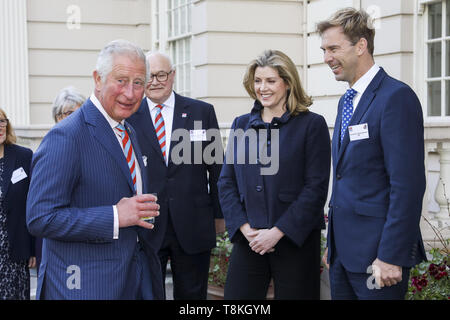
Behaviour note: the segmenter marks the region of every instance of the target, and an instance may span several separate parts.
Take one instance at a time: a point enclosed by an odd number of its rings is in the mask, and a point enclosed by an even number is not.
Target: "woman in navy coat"
[[[0,300],[12,299],[17,300],[26,300],[30,298],[30,279],[29,268],[35,267],[34,240],[29,233],[26,226],[26,202],[30,179],[30,166],[32,155],[31,150],[14,144],[16,140],[12,127],[4,111],[0,108]]]
[[[324,226],[323,210],[327,197],[330,169],[330,140],[328,127],[323,117],[308,110],[312,102],[302,88],[296,67],[290,58],[280,51],[267,50],[249,65],[244,80],[245,89],[255,101],[251,112],[236,118],[233,123],[225,161],[218,183],[220,202],[233,248],[225,288],[225,299],[265,299],[271,278],[274,282],[275,299],[320,299],[320,231]]]

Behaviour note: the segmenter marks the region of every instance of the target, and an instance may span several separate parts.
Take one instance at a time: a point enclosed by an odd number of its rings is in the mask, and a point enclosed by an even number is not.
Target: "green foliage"
[[[214,285],[224,287],[228,268],[229,260],[231,253],[232,249],[232,245],[229,239],[227,230],[226,232],[217,234],[216,239],[216,248],[212,249],[211,256],[209,274],[208,283]]]
[[[430,252],[432,257],[431,261],[423,262],[411,269],[408,291],[406,295],[406,299],[411,300],[450,300],[450,280],[449,276],[450,268],[450,257],[448,252],[443,252],[437,248],[433,248]]]
[[[322,230],[321,235],[321,250],[320,257],[322,258],[324,254],[325,250],[327,247],[327,241],[326,234],[326,230]],[[320,273],[322,273],[325,269],[325,265],[321,258]],[[327,220],[327,215],[326,217],[326,222]]]
[[[450,239],[446,239],[443,235],[441,231],[449,226],[439,229],[432,224],[424,215],[424,219],[432,229],[436,237],[440,243],[441,249],[433,247],[429,252],[432,257],[431,261],[423,262],[411,269],[408,290],[405,298],[409,300],[450,300],[450,281],[449,277],[450,269],[449,265],[450,263]],[[443,186],[444,198],[448,199],[445,188],[445,184],[441,177],[440,180]],[[447,210],[450,217],[450,204],[447,200]]]

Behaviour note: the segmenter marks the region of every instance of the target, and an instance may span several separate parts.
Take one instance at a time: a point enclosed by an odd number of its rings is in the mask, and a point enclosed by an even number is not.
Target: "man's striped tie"
[[[119,123],[115,128],[120,134],[121,136],[123,149],[125,154],[127,163],[130,170],[131,177],[133,182],[134,189],[135,193],[137,189],[136,182],[136,171],[134,154],[132,145],[128,133],[123,125]]]
[[[166,161],[166,142],[165,125],[164,120],[161,112],[163,107],[162,105],[158,105],[156,106],[157,110],[155,120],[155,125],[154,125],[156,133],[157,138],[164,158]]]

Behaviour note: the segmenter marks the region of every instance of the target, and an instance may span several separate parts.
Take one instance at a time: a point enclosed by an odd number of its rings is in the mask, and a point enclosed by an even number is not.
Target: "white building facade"
[[[252,103],[241,83],[247,64],[265,49],[278,49],[290,56],[297,65],[303,85],[314,101],[311,110],[324,116],[331,131],[333,127],[338,99],[346,90],[346,83],[336,82],[330,70],[323,60],[319,37],[315,30],[316,23],[328,17],[339,8],[350,6],[367,10],[376,20],[375,61],[392,76],[410,85],[417,94],[422,104],[425,124],[427,189],[424,199],[423,216],[449,238],[450,158],[450,0],[196,0],[0,0],[0,54],[0,107],[5,109],[18,134],[20,144],[36,149],[42,138],[52,125],[51,104],[58,91],[65,86],[73,85],[88,97],[93,89],[92,74],[98,52],[109,41],[120,38],[135,42],[145,50],[160,50],[172,56],[177,72],[175,88],[178,93],[213,103],[225,137],[226,130],[236,116],[249,112]],[[425,221],[421,224],[425,240],[434,240],[434,234]]]

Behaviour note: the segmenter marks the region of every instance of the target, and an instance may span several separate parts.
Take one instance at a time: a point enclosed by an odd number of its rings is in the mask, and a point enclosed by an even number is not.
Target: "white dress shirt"
[[[358,92],[355,96],[353,102],[353,113],[354,113],[359,102],[362,96],[369,85],[380,69],[380,67],[376,64],[374,64],[361,78],[356,81],[352,88]]]
[[[120,123],[110,117],[104,109],[100,102],[94,94],[90,95],[90,99],[97,108],[105,118],[111,127],[120,146],[124,153],[125,159],[126,157],[125,153],[123,148],[121,135],[114,128]],[[142,194],[142,184],[141,171],[133,148],[133,154],[135,159],[136,177],[136,186],[137,194]],[[119,235],[119,224],[118,213],[116,205],[113,205],[114,217],[114,226],[113,239],[118,239]],[[124,120],[122,120],[120,124],[124,125]]]
[[[165,126],[166,144],[166,166],[168,165],[168,161],[170,154],[170,148],[172,128],[173,122],[175,102],[175,95],[173,91],[169,97],[165,102],[161,104],[163,107],[161,111]],[[147,97],[147,101],[149,108],[150,114],[152,119],[152,123],[154,126],[157,112],[157,108],[155,107],[159,104],[153,102]]]

